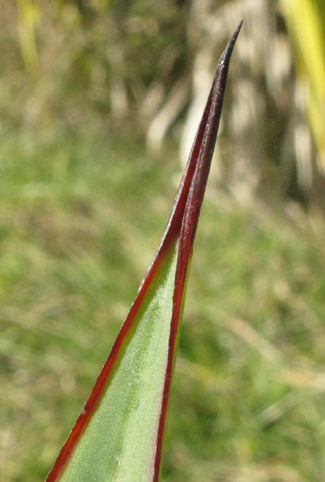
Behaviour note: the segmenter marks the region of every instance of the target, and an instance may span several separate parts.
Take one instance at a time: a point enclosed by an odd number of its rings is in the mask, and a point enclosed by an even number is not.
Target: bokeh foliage
[[[176,190],[170,184],[170,175],[177,172],[177,157],[165,150],[163,157],[150,158],[140,149],[117,146],[102,139],[72,138],[69,133],[52,144],[30,146],[15,136],[1,151],[1,296],[0,314],[1,332],[0,350],[1,406],[1,481],[42,481],[85,401],[155,251]],[[306,216],[294,205],[287,205],[287,213],[275,215],[270,208],[257,204],[254,210],[241,207],[226,199],[216,202],[211,187],[203,209],[196,242],[172,395],[164,461],[163,480],[172,482],[205,480],[298,481],[320,481],[324,472],[324,299],[325,291],[324,222],[315,215]]]
[[[150,149],[159,149],[166,135],[181,142],[182,158],[186,156],[219,52],[240,18],[246,19],[241,44],[231,73],[230,100],[224,123],[224,141],[220,147],[217,180],[233,191],[247,190],[248,195],[279,187],[279,191],[306,202],[323,203],[325,91],[324,4],[319,0],[224,0],[220,2],[193,0],[168,0],[158,7],[152,0],[106,1],[82,0],[63,0],[56,2],[43,2],[35,0],[17,0],[17,2],[3,2],[2,13],[5,23],[0,41],[3,53],[2,72],[1,118],[4,126],[19,125],[25,128],[50,131],[59,127],[71,131],[91,128],[119,137],[122,130],[128,138],[146,139]],[[228,157],[238,159],[229,166]],[[248,198],[245,193],[240,200]]]
[[[324,381],[325,306],[324,223],[316,208],[305,214],[298,205],[278,196],[281,191],[316,201],[321,178],[317,162],[321,150],[317,144],[300,81],[313,83],[298,65],[299,49],[283,8],[278,2],[223,2],[168,1],[159,3],[147,0],[121,1],[1,2],[0,107],[0,478],[2,482],[42,481],[82,407],[155,252],[172,204],[179,172],[178,143],[199,91],[193,73],[198,66],[201,80],[213,68],[223,40],[243,16],[247,25],[233,60],[217,162],[218,169],[208,191],[195,246],[165,446],[163,482],[225,481],[280,482],[322,481],[325,472]],[[165,141],[160,151],[148,155],[144,142],[153,126],[163,126]],[[323,1],[310,2],[322,23]],[[299,131],[309,143],[306,158],[302,155]],[[312,183],[301,181],[301,173],[310,166]],[[272,32],[269,43],[259,40],[267,32]],[[147,143],[154,149],[154,136]]]

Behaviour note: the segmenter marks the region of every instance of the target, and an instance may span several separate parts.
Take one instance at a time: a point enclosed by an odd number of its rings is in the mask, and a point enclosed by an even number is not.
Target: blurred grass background
[[[242,17],[245,21],[233,58],[215,164],[200,221],[194,252],[167,429],[162,480],[166,482],[282,482],[323,481],[325,472],[325,358],[324,135],[324,32],[325,12],[322,0],[238,0],[230,1],[170,0],[158,5],[148,0],[111,1],[91,0],[44,2],[33,0],[1,1],[0,134],[0,482],[43,481],[93,385],[154,254],[168,218],[181,171],[180,163],[199,118],[216,61],[227,39]]]

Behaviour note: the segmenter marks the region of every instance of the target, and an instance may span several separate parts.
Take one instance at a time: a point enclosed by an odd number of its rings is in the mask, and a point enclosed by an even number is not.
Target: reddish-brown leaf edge
[[[175,288],[173,298],[173,306],[167,363],[160,418],[157,436],[157,444],[154,468],[153,482],[158,482],[160,470],[163,438],[173,370],[179,321],[183,304],[184,291],[189,263],[192,255],[194,240],[209,173],[220,120],[230,59],[243,22],[240,23],[226,47],[219,60],[210,92],[185,170],[165,232],[155,257],[141,285],[136,298],[124,322],[115,342],[81,414],[77,420],[54,465],[47,477],[46,482],[58,482],[79,440],[86,428],[102,397],[113,369],[114,363],[135,319],[150,285],[167,253],[175,243],[179,241],[178,255],[175,279]]]

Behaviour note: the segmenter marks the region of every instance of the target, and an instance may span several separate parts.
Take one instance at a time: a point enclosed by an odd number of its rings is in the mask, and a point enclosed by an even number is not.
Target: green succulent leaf
[[[240,29],[241,23],[220,58],[211,90],[166,230],[156,255],[89,398],[47,478],[47,482],[157,482],[159,477],[163,437],[174,362],[179,322],[182,312],[187,275],[197,226],[220,120],[229,62]]]

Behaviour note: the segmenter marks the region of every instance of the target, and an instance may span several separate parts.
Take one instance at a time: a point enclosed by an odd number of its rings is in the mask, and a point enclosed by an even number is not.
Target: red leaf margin
[[[182,309],[189,262],[192,256],[194,240],[209,173],[220,121],[230,59],[243,22],[241,21],[222,54],[219,60],[210,92],[185,170],[164,235],[154,259],[140,287],[136,298],[125,320],[109,355],[99,375],[89,398],[86,403],[67,440],[62,448],[54,465],[47,477],[46,482],[58,482],[75,448],[97,407],[103,395],[123,343],[131,329],[134,321],[153,279],[166,255],[174,244],[179,240],[178,257],[175,278],[175,288],[173,296],[173,305],[167,362],[157,440],[153,479],[153,482],[158,482],[160,473],[163,438],[166,421],[171,382],[175,359],[175,353],[179,321]]]

